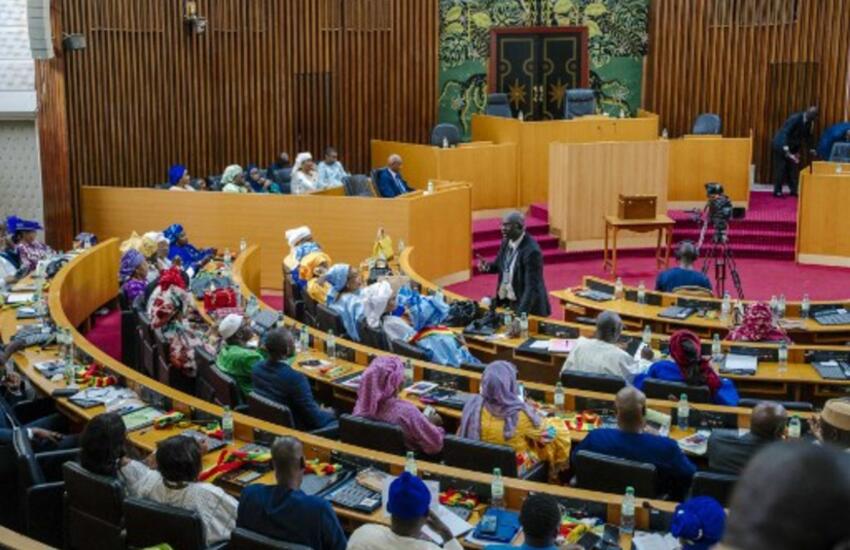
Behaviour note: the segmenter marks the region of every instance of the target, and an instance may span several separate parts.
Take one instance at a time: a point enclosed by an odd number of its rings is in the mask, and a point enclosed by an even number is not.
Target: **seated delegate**
[[[644,432],[645,423],[646,399],[644,394],[632,386],[627,386],[618,392],[615,399],[615,405],[618,428],[601,428],[593,430],[574,448],[575,453],[584,450],[601,454],[655,465],[658,471],[659,494],[669,494],[680,499],[685,493],[697,469],[684,454],[674,439]]]
[[[789,338],[783,329],[779,326],[769,305],[764,303],[754,303],[747,306],[744,316],[740,324],[729,332],[725,339],[735,341],[766,342],[777,342],[782,341],[791,342]]]
[[[252,191],[258,193],[266,193],[279,194],[281,191],[279,184],[268,178],[261,175],[258,165],[250,164],[246,168],[245,173],[245,177]]]
[[[711,291],[712,287],[711,283],[707,276],[694,268],[694,264],[698,257],[698,252],[693,242],[689,241],[683,241],[677,246],[676,256],[678,260],[678,266],[665,270],[657,275],[655,289],[662,292],[673,292],[682,287],[698,287]]]
[[[248,342],[252,339],[253,335],[246,323],[243,316],[231,313],[226,316],[219,322],[218,331],[223,343],[216,359],[216,368],[232,377],[245,396],[252,391],[252,372],[254,365],[266,359],[265,354],[257,348],[248,346]]]
[[[746,466],[749,461],[762,447],[783,439],[786,432],[787,412],[781,404],[774,402],[764,401],[757,404],[753,409],[751,415],[749,432],[741,435],[738,430],[724,429],[713,429],[708,441],[707,450],[708,466],[711,471],[738,475]]]
[[[324,159],[320,162],[318,167],[317,184],[318,188],[321,189],[343,186],[343,179],[349,175],[345,170],[342,164],[338,159],[338,152],[332,147],[327,147],[324,152]]]
[[[142,253],[136,249],[130,248],[122,255],[119,270],[119,283],[121,286],[121,290],[129,303],[132,303],[136,298],[144,293],[148,283],[148,262]]]
[[[227,193],[247,193],[251,192],[251,188],[246,185],[243,170],[240,165],[233,164],[228,166],[224,171],[221,178],[222,192]]]
[[[285,257],[283,263],[283,268],[284,276],[291,276],[293,270],[297,268],[300,261],[309,253],[314,252],[321,251],[321,247],[314,239],[311,230],[308,226],[299,226],[285,231],[285,237],[289,246],[289,253]]]
[[[187,191],[194,192],[195,188],[190,184],[191,180],[191,177],[186,167],[180,164],[175,164],[170,167],[168,172],[169,184],[169,191]]]
[[[190,243],[182,225],[175,223],[164,230],[163,234],[169,243],[169,248],[168,259],[173,262],[178,259],[184,270],[196,272],[214,257],[216,250],[212,248],[199,249]]]
[[[815,422],[813,429],[814,434],[817,439],[822,442],[850,452],[850,398],[845,397],[831,399],[826,402],[823,409]]]
[[[565,361],[562,372],[571,370],[594,374],[604,374],[619,377],[630,382],[636,374],[640,373],[640,364],[619,345],[623,324],[619,315],[613,312],[605,311],[598,315],[596,321],[596,331],[593,338],[580,337]]]
[[[306,194],[318,190],[317,174],[312,155],[308,152],[302,152],[297,155],[292,172],[291,186],[292,194]]]
[[[519,550],[562,550],[580,550],[584,547],[578,545],[556,546],[556,541],[560,535],[560,530],[562,518],[561,505],[553,496],[542,493],[530,493],[523,502],[519,519],[523,533],[524,543]],[[515,545],[487,545],[484,550],[508,550],[517,548]]]
[[[375,186],[379,196],[386,198],[391,198],[414,191],[403,178],[401,174],[402,158],[396,154],[392,154],[388,159],[386,167],[380,169],[375,172]]]
[[[47,258],[54,254],[53,250],[37,238],[37,231],[43,230],[42,226],[36,221],[22,219],[16,216],[9,216],[6,221],[7,230],[11,236],[11,240],[14,246],[15,254],[19,261],[19,267],[24,274],[35,270],[39,261]]]
[[[80,437],[80,452],[79,461],[81,466],[88,471],[97,475],[117,479],[121,482],[126,496],[136,497],[140,496],[140,482],[152,471],[147,465],[139,461],[130,459],[126,455],[126,427],[120,415],[114,412],[108,412],[97,415],[87,423]]]

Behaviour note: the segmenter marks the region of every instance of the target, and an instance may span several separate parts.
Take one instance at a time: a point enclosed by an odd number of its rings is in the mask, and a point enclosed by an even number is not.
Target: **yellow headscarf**
[[[131,235],[128,239],[121,243],[119,249],[122,254],[131,248],[137,250],[141,252],[140,248],[142,243],[142,239],[134,230]]]
[[[299,265],[299,278],[305,281],[309,281],[315,277],[314,270],[320,265],[324,263],[330,266],[331,262],[331,258],[325,253],[321,251],[317,251],[306,255],[301,261]]]

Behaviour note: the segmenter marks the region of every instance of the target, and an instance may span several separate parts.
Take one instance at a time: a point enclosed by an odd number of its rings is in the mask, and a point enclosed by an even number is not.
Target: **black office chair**
[[[704,471],[697,471],[693,477],[689,497],[706,496],[714,498],[725,507],[728,505],[730,499],[735,485],[738,479],[737,475],[719,473]]]
[[[79,453],[78,449],[33,453],[26,428],[17,427],[13,429],[12,440],[17,466],[18,521],[21,531],[28,536],[49,545],[57,547],[62,545],[64,528],[62,508],[64,485],[62,478],[62,463],[74,460]],[[3,497],[10,498],[11,494]]]
[[[122,289],[119,293],[119,304],[121,316],[122,363],[129,366],[135,370],[138,370],[138,361],[139,351],[138,334],[136,328],[138,317],[126,295]]]
[[[339,336],[344,337],[348,334],[340,314],[324,304],[316,304],[316,328],[324,332],[332,332]]]
[[[635,495],[646,498],[652,498],[656,497],[657,472],[656,467],[652,464],[633,461],[582,450],[577,452],[575,456],[574,466],[576,475],[576,486],[585,489],[610,493],[623,494],[628,486],[634,487]]]
[[[218,369],[215,364],[215,358],[204,349],[198,346],[195,350],[196,366],[196,384],[195,395],[201,399],[222,406],[228,406],[235,410],[245,410],[245,406],[241,391],[233,378]]]
[[[376,195],[375,190],[368,176],[364,175],[352,175],[343,177],[343,183],[347,196],[375,197]]]
[[[305,291],[301,293],[301,295],[304,305],[303,322],[311,326],[316,327],[317,320],[317,302]]]
[[[66,523],[65,547],[74,550],[86,550],[92,548],[101,548],[105,550],[121,550],[125,548],[123,516],[124,487],[118,479],[91,473],[76,462],[66,462],[63,466],[63,474],[65,486],[64,501],[64,515]]]
[[[193,395],[195,390],[196,383],[195,378],[187,375],[178,368],[173,368],[170,362],[170,350],[169,345],[159,329],[153,330],[156,353],[155,358],[156,379],[171,387],[188,394]]]
[[[304,303],[301,297],[300,288],[293,284],[291,276],[288,274],[283,275],[284,301],[284,314],[289,317],[296,319],[303,322],[304,316]]]
[[[206,178],[208,183],[209,190],[214,191],[221,191],[222,187],[222,182],[221,184],[222,176],[220,175],[211,175]]]
[[[487,365],[485,364],[461,363],[460,368],[465,371],[473,372],[484,375],[483,374],[486,369]]]
[[[378,329],[374,329],[369,326],[364,316],[358,322],[358,330],[360,337],[361,343],[369,347],[382,350],[388,351],[388,345],[386,337],[380,327]]]
[[[247,529],[237,527],[232,531],[230,541],[228,546],[228,550],[311,550],[311,547],[298,544],[279,541]]]
[[[491,116],[494,116],[508,118],[512,118],[513,116],[508,100],[508,97],[506,93],[491,93],[488,96],[484,114]]]
[[[722,125],[720,116],[714,113],[702,113],[695,120],[691,133],[695,135],[721,135]]]
[[[846,142],[835,142],[831,148],[829,162],[838,162],[845,163],[850,162],[850,143]]]
[[[397,426],[387,423],[347,414],[340,415],[339,435],[342,442],[396,455],[404,455],[407,451],[402,430]]]
[[[565,114],[564,118],[569,119],[595,114],[596,110],[595,93],[593,89],[586,89],[576,88],[567,90],[565,104]]]
[[[291,182],[291,178],[292,168],[281,168],[272,170],[271,179],[280,185],[284,184],[288,184]]]
[[[626,385],[625,380],[620,377],[611,375],[590,373],[572,370],[564,370],[560,376],[560,381],[565,388],[573,388],[581,390],[615,394]]]
[[[690,386],[681,382],[676,382],[647,378],[644,383],[643,388],[644,395],[649,398],[668,400],[678,400],[682,393],[686,394],[690,403],[711,403],[711,394],[708,386]]]
[[[779,401],[751,398],[741,398],[738,404],[739,407],[750,408],[754,407],[763,401],[775,402],[783,406],[787,410],[791,411],[810,412],[814,411],[814,407],[812,403],[799,401]]]
[[[199,550],[207,548],[205,541],[204,528],[200,515],[196,512],[143,499],[129,497],[124,500],[124,511],[126,530],[126,542],[128,548],[144,548],[161,544],[168,544],[175,550]],[[218,547],[224,548],[225,544]]]
[[[294,428],[294,421],[291,410],[287,406],[252,391],[248,394],[247,399],[248,414],[259,419],[286,427],[290,428]]]
[[[430,142],[432,146],[442,146],[445,139],[449,146],[456,146],[461,140],[461,135],[458,127],[450,123],[440,123],[433,128],[431,133]]]
[[[156,351],[153,339],[153,335],[150,323],[150,319],[146,313],[137,310],[136,313],[137,318],[136,327],[139,349],[140,351],[138,365],[136,370],[149,377],[156,378]]]
[[[492,473],[495,468],[499,467],[503,475],[510,477],[518,477],[516,458],[516,452],[510,446],[472,440],[448,434],[444,438],[444,444],[442,454],[443,460],[446,465],[485,473]],[[548,474],[548,465],[544,460],[534,466],[521,477],[525,480],[546,482]]]
[[[391,353],[411,358],[417,360],[428,361],[429,359],[428,353],[423,349],[413,344],[400,340],[389,340],[389,349]]]

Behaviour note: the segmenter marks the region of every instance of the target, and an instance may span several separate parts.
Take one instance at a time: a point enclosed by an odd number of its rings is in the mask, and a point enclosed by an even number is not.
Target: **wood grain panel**
[[[797,259],[801,263],[827,265],[850,266],[850,241],[846,238],[850,231],[850,219],[847,215],[847,210],[850,205],[850,173],[839,175],[825,173],[821,174],[805,172],[801,174],[800,197],[798,208]]]
[[[670,208],[685,208],[704,205],[706,197],[704,185],[712,181],[722,183],[727,194],[736,205],[746,207],[749,200],[750,187],[749,183],[752,152],[752,138],[722,138],[718,136],[685,136],[684,139],[670,140],[668,201],[678,203]]]
[[[169,164],[183,162],[194,175],[218,174],[229,163],[268,165],[282,149],[292,154],[305,149],[320,157],[324,146],[336,145],[347,168],[360,172],[369,168],[369,139],[376,138],[425,143],[436,118],[438,49],[438,1],[434,0],[198,0],[198,13],[209,20],[205,34],[191,34],[182,21],[182,2],[173,0],[54,0],[63,12],[63,32],[85,34],[89,45],[85,50],[67,53],[64,75],[67,96],[72,185],[145,186],[164,180]]]
[[[757,182],[770,182],[770,140],[790,112],[801,110],[812,101],[820,107],[821,115],[816,130],[850,117],[850,50],[847,46],[847,30],[850,26],[850,2],[840,0],[652,0],[650,11],[650,45],[646,63],[643,96],[644,107],[660,114],[661,127],[668,127],[671,137],[689,133],[696,116],[705,111],[721,115],[724,135],[741,137],[753,134]]]

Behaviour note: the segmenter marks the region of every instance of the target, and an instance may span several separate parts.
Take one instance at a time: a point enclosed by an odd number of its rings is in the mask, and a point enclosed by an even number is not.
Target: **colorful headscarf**
[[[285,237],[290,247],[293,248],[306,238],[311,237],[311,229],[307,226],[300,226],[285,231]]]
[[[296,261],[300,261],[306,256],[311,253],[316,252],[321,252],[322,249],[318,243],[312,241],[297,245],[294,251],[294,257]]]
[[[330,284],[337,293],[342,292],[346,286],[350,271],[350,267],[349,264],[342,263],[338,264],[335,264],[330,268],[325,276],[325,280]]]
[[[146,232],[141,238],[141,242],[138,249],[146,258],[150,258],[157,252],[158,242],[163,241],[168,242],[161,233],[153,232]]]
[[[39,222],[32,220],[23,219],[13,215],[7,217],[6,222],[7,231],[12,234],[18,231],[33,231],[42,230],[43,228]]]
[[[235,183],[235,178],[244,171],[240,165],[232,164],[234,165],[230,165],[224,170],[221,181],[222,186]]]
[[[399,290],[396,300],[397,304],[405,309],[415,330],[419,332],[426,328],[438,325],[446,319],[449,311],[449,307],[444,300],[436,295],[424,296],[408,287],[404,287]]]
[[[356,403],[353,412],[354,416],[375,417],[379,410],[389,402],[397,398],[396,394],[405,377],[403,364],[401,359],[395,356],[379,356],[373,360],[363,374],[359,386]]]
[[[176,223],[167,227],[163,232],[163,234],[170,244],[176,243],[179,237],[184,231],[183,225]]]
[[[130,248],[122,255],[119,270],[119,279],[122,283],[132,276],[138,267],[140,265],[146,260],[142,253],[135,249]]]
[[[512,438],[515,434],[520,412],[525,412],[535,427],[541,425],[541,420],[532,407],[520,399],[518,395],[516,367],[512,363],[505,361],[494,361],[486,367],[481,382],[480,393],[468,401],[464,407],[460,424],[459,435],[465,438],[477,440],[481,439],[481,410],[484,406],[491,415],[504,420],[503,436],[507,440]]]
[[[760,302],[751,304],[746,310],[741,325],[732,330],[727,337],[729,340],[758,342],[761,341],[790,341],[785,331],[775,324],[773,314],[769,305]]]
[[[363,304],[364,313],[368,326],[374,329],[379,328],[381,319],[393,294],[392,288],[389,282],[385,281],[379,281],[363,289],[361,293]]]
[[[684,342],[690,342],[697,351],[698,356],[701,382],[708,386],[713,396],[722,383],[715,372],[711,367],[707,359],[701,355],[701,344],[698,336],[692,332],[687,330],[680,330],[673,333],[670,339],[670,354],[676,364],[679,368],[681,376],[686,383],[691,383],[690,378],[689,369],[691,366],[690,360],[684,346]]]
[[[191,297],[184,289],[176,285],[170,285],[166,288],[160,287],[155,290],[151,297],[148,312],[152,328],[156,329],[161,328],[167,325],[179,314],[185,314],[189,307]]]
[[[160,275],[159,286],[164,292],[173,286],[175,286],[179,288],[185,290],[187,285],[180,268],[175,266],[165,270]]]
[[[725,526],[725,512],[721,504],[712,497],[702,496],[692,498],[682,503],[677,506],[671,523],[670,532],[683,543],[682,548],[692,550],[707,550],[722,539]]]
[[[307,152],[302,152],[297,155],[294,163],[292,172],[294,173],[301,170],[304,163],[309,160],[313,160],[311,153]]]
[[[187,172],[187,170],[185,166],[181,164],[174,164],[169,168],[168,175],[169,181],[172,186],[176,185],[183,177]]]
[[[248,164],[245,169],[244,174],[247,182],[255,192],[259,192],[264,191],[262,187],[259,183],[254,181],[251,177],[251,173],[254,169],[259,171],[259,167],[255,164]]]
[[[403,520],[412,520],[428,516],[431,497],[429,489],[421,479],[408,472],[404,472],[391,483],[388,490],[387,511],[395,518]]]
[[[301,281],[304,284],[315,277],[315,269],[322,264],[330,264],[331,260],[329,256],[323,252],[317,251],[305,255],[296,269],[297,271],[297,279]]]
[[[142,239],[134,230],[128,239],[122,242],[119,247],[119,250],[122,254],[126,252],[131,249],[139,250],[142,243]]]

